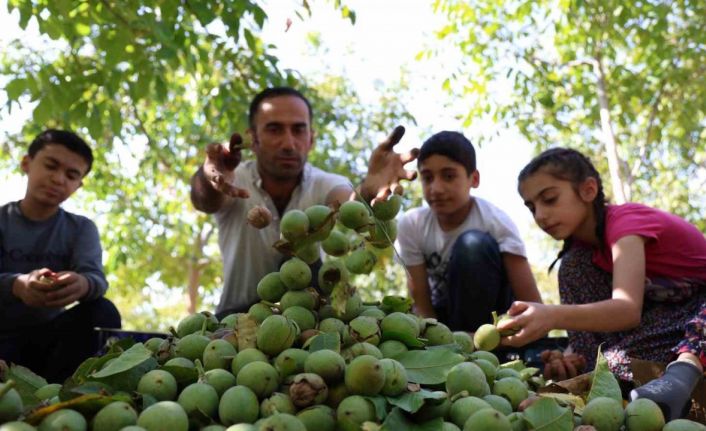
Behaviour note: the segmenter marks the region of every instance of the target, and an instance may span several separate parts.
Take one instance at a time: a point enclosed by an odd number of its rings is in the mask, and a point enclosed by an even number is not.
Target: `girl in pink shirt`
[[[547,305],[516,301],[508,311],[514,318],[503,326],[521,328],[518,333],[503,340],[504,345],[520,346],[544,336],[552,329],[566,329],[569,333],[569,343],[574,352],[584,355],[592,368],[600,344],[613,372],[624,380],[631,380],[630,357],[670,363],[662,377],[632,391],[631,398],[650,398],[659,404],[668,420],[685,416],[691,392],[701,377],[706,359],[702,346],[706,324],[706,238],[696,227],[677,216],[639,204],[607,205],[599,175],[589,160],[578,151],[556,148],[545,151],[530,162],[518,175],[519,192],[539,227],[555,239],[564,241],[557,260],[562,259],[559,274],[560,305]]]

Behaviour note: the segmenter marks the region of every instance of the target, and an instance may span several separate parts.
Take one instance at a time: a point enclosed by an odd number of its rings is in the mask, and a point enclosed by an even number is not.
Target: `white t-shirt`
[[[473,197],[474,203],[468,216],[464,222],[456,228],[447,232],[442,230],[434,213],[429,207],[420,207],[409,210],[401,218],[398,223],[397,249],[404,265],[411,266],[425,264],[431,291],[431,301],[434,306],[441,306],[447,295],[446,272],[452,248],[459,235],[469,230],[477,230],[489,233],[498,243],[501,252],[526,257],[526,251],[516,226],[507,214],[496,206],[481,198]]]
[[[280,239],[280,216],[270,196],[263,188],[255,160],[249,160],[240,164],[235,171],[236,185],[249,191],[250,197],[246,199],[234,199],[220,209],[215,215],[218,227],[218,237],[223,263],[224,285],[217,311],[243,307],[258,301],[256,289],[258,282],[269,272],[277,271],[284,256],[273,247],[274,243]],[[348,179],[339,175],[325,172],[307,163],[304,168],[302,181],[294,190],[285,212],[291,209],[304,209],[316,204],[325,204],[326,198],[335,187],[346,185],[352,188]],[[273,216],[271,224],[263,229],[252,227],[247,222],[247,212],[257,205],[268,207]]]

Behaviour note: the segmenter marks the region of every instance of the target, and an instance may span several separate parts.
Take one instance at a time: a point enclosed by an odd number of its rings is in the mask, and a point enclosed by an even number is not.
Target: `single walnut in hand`
[[[272,219],[272,214],[266,207],[262,206],[256,206],[248,211],[247,218],[249,224],[257,229],[261,229],[267,227],[271,223]]]

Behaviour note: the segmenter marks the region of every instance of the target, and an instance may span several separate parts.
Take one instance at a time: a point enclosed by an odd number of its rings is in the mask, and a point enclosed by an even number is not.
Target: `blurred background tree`
[[[706,87],[702,84],[706,68],[706,2],[684,0],[635,2],[569,0],[511,1],[483,0],[470,3],[460,0],[436,0],[435,9],[447,17],[447,23],[437,33],[438,38],[463,54],[461,64],[448,73],[444,86],[451,95],[462,98],[471,107],[464,115],[468,124],[487,117],[505,127],[515,127],[540,150],[559,145],[581,149],[589,155],[603,174],[607,194],[617,203],[628,201],[644,202],[684,216],[706,231],[704,188],[706,153],[705,137]],[[445,55],[448,50],[429,49],[426,56]]]
[[[129,1],[119,5],[109,2],[10,0],[8,11],[18,10],[22,29],[35,19],[45,44],[33,48],[21,34],[3,53],[1,75],[6,79],[7,102],[0,114],[9,115],[21,105],[36,102],[31,121],[4,142],[0,165],[6,169],[15,168],[29,141],[42,129],[50,127],[73,129],[93,140],[96,162],[85,186],[83,207],[98,220],[106,255],[105,268],[111,287],[108,296],[117,303],[128,327],[147,329],[165,328],[163,323],[200,308],[202,296],[208,309],[216,302],[214,290],[221,286],[221,266],[211,217],[193,210],[189,198],[189,179],[203,161],[203,148],[210,142],[227,141],[231,133],[247,129],[247,109],[252,95],[269,85],[289,85],[300,89],[313,100],[317,144],[311,162],[354,179],[366,172],[367,157],[373,145],[371,131],[390,131],[399,121],[414,121],[391,94],[382,94],[379,105],[360,105],[355,90],[349,87],[343,77],[323,74],[310,78],[280,67],[277,58],[269,54],[273,47],[258,37],[267,15],[255,2],[239,0],[217,2]],[[356,15],[338,0],[332,3],[353,23]],[[298,12],[300,19],[306,19],[310,11],[305,3]],[[170,294],[175,289],[187,292],[187,304],[182,303],[185,296]]]
[[[682,0],[643,2],[548,0],[476,1],[436,0],[428,18],[441,23],[436,34],[419,53],[417,61],[432,66],[434,78],[447,78],[425,89],[399,64],[389,65],[401,72],[396,84],[375,84],[376,102],[365,101],[346,73],[325,60],[332,57],[325,31],[310,33],[303,56],[318,63],[314,73],[283,67],[262,29],[269,18],[261,2],[238,0],[215,2],[152,1],[82,2],[74,0],[6,0],[24,31],[0,53],[0,80],[8,101],[0,109],[2,119],[32,106],[32,116],[19,133],[7,135],[1,144],[0,173],[14,172],[29,140],[45,127],[71,128],[90,139],[96,151],[96,164],[77,203],[97,220],[102,236],[111,293],[131,328],[163,329],[190,310],[214,306],[221,284],[221,266],[211,217],[194,211],[188,199],[190,177],[203,160],[203,149],[208,142],[226,141],[233,131],[245,131],[248,100],[267,85],[291,85],[303,90],[314,102],[317,143],[309,161],[359,182],[374,144],[396,124],[416,124],[407,107],[417,98],[445,92],[447,109],[422,124],[421,140],[438,130],[443,118],[458,112],[460,128],[480,147],[497,144],[502,132],[518,133],[538,150],[559,144],[584,150],[599,167],[612,201],[635,200],[676,212],[706,230],[706,201],[701,192],[706,181],[705,108],[706,4]],[[405,294],[405,272],[388,249],[375,273],[355,280],[366,301],[376,300],[384,293]],[[555,273],[546,275],[548,263],[536,261],[535,275],[546,300],[557,302]],[[528,244],[540,244],[550,260],[559,245],[534,228],[524,237]],[[354,8],[338,0],[321,2],[334,10],[346,25],[356,25]],[[417,181],[405,189],[405,208],[422,205],[421,189]],[[316,8],[294,0],[294,23],[311,20]],[[40,43],[34,43],[27,29],[36,23]]]

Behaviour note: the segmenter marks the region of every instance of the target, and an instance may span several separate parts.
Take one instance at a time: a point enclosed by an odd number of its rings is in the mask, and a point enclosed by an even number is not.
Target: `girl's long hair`
[[[587,178],[592,177],[597,181],[598,192],[593,204],[596,220],[596,234],[601,250],[604,244],[605,217],[607,201],[604,193],[601,179],[599,174],[589,159],[578,151],[566,148],[553,148],[544,151],[533,159],[522,169],[518,176],[518,185],[530,176],[540,170],[559,179],[571,182],[574,188],[578,192],[579,187]],[[562,247],[556,258],[548,268],[550,273],[557,262],[571,248],[572,240],[571,236],[564,240]]]

